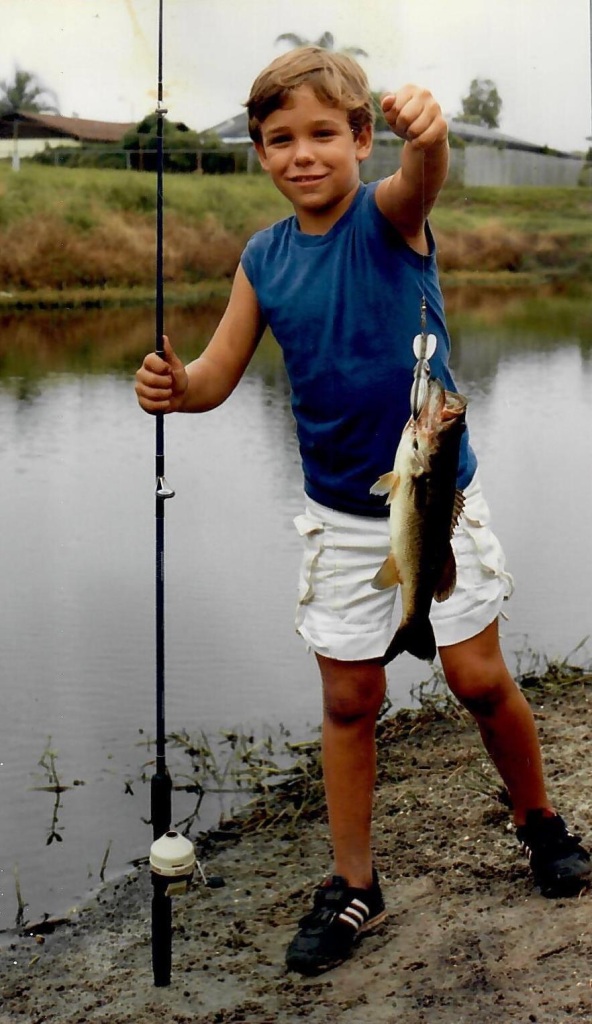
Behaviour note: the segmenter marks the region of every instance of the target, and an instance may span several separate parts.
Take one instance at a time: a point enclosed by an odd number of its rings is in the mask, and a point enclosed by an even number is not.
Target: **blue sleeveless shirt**
[[[440,379],[448,390],[457,391],[448,367],[450,345],[436,263],[434,242],[428,227],[429,255],[424,258],[409,247],[376,206],[376,183],[361,185],[350,207],[325,235],[312,235],[301,232],[294,215],[252,236],[242,254],[242,266],[255,292],[261,310],[283,352],[291,389],[306,492],[313,500],[339,511],[372,517],[389,515],[383,499],[368,492],[379,476],[391,469],[403,428],[410,416],[410,395],[415,358],[412,348],[414,336],[419,333],[422,290],[427,300],[428,331],[437,336],[437,349],[430,361],[431,375]],[[477,463],[465,430],[461,446],[458,486],[464,489],[472,479]]]

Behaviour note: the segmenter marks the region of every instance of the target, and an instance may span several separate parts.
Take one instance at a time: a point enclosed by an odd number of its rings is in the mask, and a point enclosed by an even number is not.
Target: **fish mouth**
[[[446,390],[440,381],[436,378],[429,381],[428,393],[417,422],[423,426],[434,425],[439,422],[443,425],[455,420],[465,412],[468,400],[462,395]]]
[[[467,404],[467,400],[463,395],[453,392],[445,391],[445,400],[441,418],[446,419],[456,417],[460,415],[465,411]]]

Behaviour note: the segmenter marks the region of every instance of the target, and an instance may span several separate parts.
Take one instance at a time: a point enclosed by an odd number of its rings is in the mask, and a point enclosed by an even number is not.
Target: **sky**
[[[238,114],[258,71],[288,48],[275,40],[283,32],[293,32],[314,41],[326,30],[333,32],[337,47],[361,46],[369,55],[361,60],[375,91],[393,91],[410,81],[431,89],[446,115],[459,113],[473,78],[492,79],[502,99],[500,130],[510,136],[567,151],[587,149],[592,132],[591,43],[590,16],[591,0],[235,0],[164,0],[164,90],[168,116],[200,131]],[[158,0],[0,0],[2,43],[0,50],[0,80],[11,79],[16,68],[30,71],[57,94],[60,113],[101,120],[138,121],[156,107]]]

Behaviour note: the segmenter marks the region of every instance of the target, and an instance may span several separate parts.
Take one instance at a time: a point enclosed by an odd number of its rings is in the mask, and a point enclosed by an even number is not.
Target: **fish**
[[[390,552],[371,582],[373,589],[382,590],[397,585],[401,587],[402,612],[399,626],[381,661],[384,666],[405,650],[421,660],[433,661],[436,655],[436,643],[429,615],[433,599],[441,603],[451,595],[456,585],[456,563],[450,541],[464,504],[462,492],[456,487],[461,439],[465,428],[467,399],[460,394],[446,390],[437,378],[429,378],[427,392],[417,419],[411,416],[404,429],[396,452],[393,469],[382,475],[370,489],[371,494],[388,496]]]

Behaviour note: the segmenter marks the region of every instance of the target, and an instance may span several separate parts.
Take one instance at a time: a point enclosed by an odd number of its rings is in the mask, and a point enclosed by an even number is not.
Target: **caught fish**
[[[425,401],[416,420],[412,415],[405,427],[396,454],[393,470],[382,475],[370,490],[372,494],[386,495],[390,508],[390,552],[372,582],[374,588],[380,590],[397,585],[401,586],[402,614],[400,624],[381,662],[385,665],[404,650],[421,659],[432,660],[436,657],[436,643],[429,617],[432,600],[443,601],[452,593],[456,584],[456,565],[450,541],[463,506],[463,496],[456,486],[461,437],[465,427],[466,398],[445,390],[439,380],[429,379]]]

